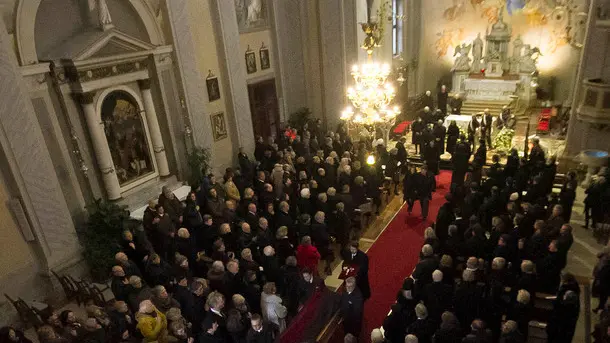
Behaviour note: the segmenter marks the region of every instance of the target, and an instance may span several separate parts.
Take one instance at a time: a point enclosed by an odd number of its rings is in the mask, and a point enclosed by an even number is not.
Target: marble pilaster
[[[306,19],[301,14],[301,4],[299,0],[286,0],[284,1],[273,1],[274,24],[275,46],[277,49],[278,70],[277,77],[279,77],[282,90],[284,110],[286,116],[302,107],[307,107],[308,100],[307,97],[308,91],[306,85],[305,68],[305,64],[304,60],[305,56],[305,45],[302,27]]]
[[[230,106],[235,118],[238,145],[245,148],[248,153],[252,154],[254,150],[254,136],[250,106],[248,95],[247,82],[245,66],[242,61],[244,57],[244,51],[241,50],[240,46],[238,25],[234,2],[221,0],[211,0],[211,7],[212,11],[217,10],[216,23],[218,28],[217,33],[220,37],[219,42],[223,50],[224,59],[226,70],[228,90],[231,96]]]
[[[69,209],[67,205],[39,124],[13,52],[13,43],[6,31],[4,21],[0,16],[0,89],[0,148],[8,161],[6,168],[14,185],[14,196],[20,198],[35,237],[34,244],[42,271],[47,274],[50,269],[60,270],[80,259],[80,248]]]
[[[193,144],[198,147],[207,147],[213,155],[213,139],[211,123],[206,114],[206,106],[207,91],[205,81],[200,72],[197,62],[197,53],[194,47],[194,43],[192,35],[193,30],[190,29],[188,13],[188,0],[166,0],[164,1],[168,14],[175,48],[174,51],[176,57],[176,61],[180,72],[179,76],[185,102],[186,109],[188,113],[192,130]],[[230,0],[226,2],[234,5]]]
[[[96,111],[93,101],[93,93],[84,93],[80,95],[80,100],[91,139],[99,168],[102,176],[102,180],[109,200],[116,200],[121,198],[121,191],[120,186],[106,137],[104,130],[104,125]]]
[[[158,171],[160,176],[168,176],[170,173],[164,145],[153,99],[152,97],[150,79],[146,80],[140,80],[139,84],[143,100],[146,117],[146,122],[150,132],[155,158],[157,162]]]
[[[358,58],[358,45],[356,41],[358,28],[355,21],[356,15],[356,3],[351,1],[333,0],[327,0],[319,2],[319,27],[321,51],[323,100],[327,129],[334,129],[339,121],[340,114],[348,102],[345,93],[347,84],[352,82],[349,71]]]

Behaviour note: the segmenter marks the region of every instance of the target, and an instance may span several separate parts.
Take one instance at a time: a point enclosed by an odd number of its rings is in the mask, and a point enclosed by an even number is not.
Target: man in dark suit
[[[323,281],[313,276],[312,271],[306,268],[301,271],[301,278],[299,278],[298,286],[298,290],[297,290],[299,302],[299,306],[301,306],[314,294],[316,290],[320,289],[323,285]]]
[[[487,147],[491,149],[492,145],[491,144],[491,133],[492,129],[493,117],[491,114],[489,109],[485,109],[481,120],[481,138],[486,140]]]
[[[343,266],[356,266],[357,271],[355,276],[356,284],[365,301],[370,298],[371,294],[370,286],[368,277],[369,259],[367,255],[363,251],[359,250],[359,245],[358,241],[352,241],[349,245],[348,249],[343,251]]]
[[[438,268],[438,261],[434,254],[432,246],[426,243],[421,249],[421,253],[422,257],[416,266],[414,272],[413,270],[412,276],[416,281],[418,287],[423,287],[428,283],[432,282],[432,272]]]
[[[428,309],[431,320],[439,323],[443,312],[452,306],[453,298],[453,289],[451,285],[443,282],[443,273],[439,270],[435,270],[432,274],[432,278],[433,282],[425,286],[423,290],[423,295],[424,303]]]
[[[464,135],[460,135],[460,142],[456,145],[455,152],[452,156],[453,170],[452,178],[451,183],[460,186],[462,186],[464,182],[464,178],[468,169],[469,161],[471,153],[471,149]]]
[[[345,291],[341,294],[340,309],[343,320],[343,327],[346,334],[348,333],[358,337],[361,331],[364,306],[364,299],[362,294],[356,285],[356,278],[350,277],[345,280]]]
[[[226,326],[226,316],[223,312],[225,305],[225,298],[220,292],[212,292],[208,297],[209,310],[202,324],[203,328],[202,336],[209,335],[211,329],[216,328],[210,333],[213,337],[217,338],[219,342],[225,342],[228,338],[228,332]],[[215,340],[210,340],[210,342],[215,342]]]
[[[289,204],[284,201],[279,204],[279,209],[275,216],[275,224],[276,230],[280,227],[285,226],[288,230],[288,236],[294,246],[296,242],[296,235],[294,221],[289,212],[290,208]]]
[[[275,339],[279,332],[279,327],[273,323],[267,321],[263,321],[259,314],[253,314],[250,319],[251,327],[248,331],[246,338],[246,343],[273,343]]]
[[[407,335],[413,335],[418,338],[418,343],[428,343],[432,342],[432,337],[434,334],[436,327],[433,321],[428,316],[428,312],[426,306],[423,304],[417,304],[415,308],[415,312],[417,317],[417,320],[410,324],[406,331]]]
[[[255,203],[251,203],[249,204],[248,205],[248,211],[245,216],[245,221],[249,224],[251,229],[256,230],[258,226],[259,222],[258,223],[259,217],[257,213],[257,208]]]
[[[427,220],[428,212],[428,208],[429,202],[432,198],[432,194],[436,189],[436,182],[435,177],[433,173],[429,171],[428,167],[424,165],[421,169],[420,173],[416,174],[416,184],[418,188],[418,200],[420,200],[422,211],[422,218],[425,222]]]

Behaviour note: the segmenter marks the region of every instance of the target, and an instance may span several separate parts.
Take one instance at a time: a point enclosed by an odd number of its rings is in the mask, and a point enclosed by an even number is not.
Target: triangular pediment
[[[92,31],[81,33],[80,35],[73,37],[58,47],[48,54],[47,59],[67,59],[75,61],[80,61],[93,58],[100,57],[118,56],[124,54],[152,50],[155,46],[128,35],[115,29],[111,29],[104,31]]]

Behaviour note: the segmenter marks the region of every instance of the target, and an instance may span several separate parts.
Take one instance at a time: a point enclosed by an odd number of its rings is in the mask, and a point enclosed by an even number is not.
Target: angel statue
[[[107,0],[89,0],[89,6],[90,12],[98,8],[98,14],[99,26],[103,31],[110,29],[114,27],[106,1]]]
[[[483,41],[482,41],[480,33],[479,33],[476,38],[473,42],[472,44],[473,48],[472,53],[473,57],[472,70],[474,72],[480,72],[482,64],[481,63],[483,52]]]
[[[459,55],[455,60],[454,65],[452,71],[470,71],[470,63],[471,59],[469,57],[469,53],[472,45],[467,45],[464,43],[461,45],[456,45],[455,50],[453,57]]]
[[[524,73],[531,73],[536,71],[536,59],[532,56],[536,53],[540,54],[538,48],[532,49],[528,43],[523,46],[523,54],[520,58],[519,63],[519,72]]]

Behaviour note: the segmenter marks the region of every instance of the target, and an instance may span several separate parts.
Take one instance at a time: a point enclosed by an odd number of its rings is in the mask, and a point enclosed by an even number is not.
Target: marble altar
[[[488,100],[495,101],[502,100],[507,102],[511,100],[511,96],[516,93],[520,80],[489,79],[480,79],[466,78],[463,82],[463,90],[468,100]]]
[[[461,93],[466,100],[483,101],[497,101],[508,102],[512,100],[510,96],[517,96],[527,103],[535,99],[535,91],[536,83],[533,75],[538,75],[536,66],[539,49],[528,44],[524,44],[521,37],[517,37],[512,45],[512,54],[508,55],[512,35],[512,31],[508,24],[504,22],[501,11],[498,19],[487,31],[485,37],[485,56],[481,56],[482,43],[481,34],[468,46],[466,42],[456,46],[455,53],[456,59],[452,69],[453,93]],[[469,64],[471,60],[469,56],[471,46],[477,47],[472,51],[473,63],[471,68]]]

